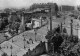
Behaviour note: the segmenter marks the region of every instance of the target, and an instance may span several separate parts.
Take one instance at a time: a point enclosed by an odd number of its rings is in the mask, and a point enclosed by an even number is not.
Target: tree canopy
[[[3,53],[2,56],[8,56],[7,53]]]

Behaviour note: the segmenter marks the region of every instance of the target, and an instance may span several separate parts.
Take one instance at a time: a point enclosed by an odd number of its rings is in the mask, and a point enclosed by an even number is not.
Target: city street
[[[68,1],[65,1],[66,3],[61,3],[64,1],[61,1],[60,0],[61,5],[57,3],[53,3],[56,1],[40,1],[42,2],[38,1],[27,1],[29,2],[25,1],[23,3],[23,0],[20,1],[20,5],[19,3],[16,3],[19,1],[15,0],[17,1],[14,3],[13,2],[15,1],[10,1],[12,2],[9,4],[9,2],[7,1],[4,2],[6,3],[0,3],[0,9],[1,8],[3,7],[4,8],[0,10],[0,56],[41,56],[43,55],[48,56],[48,55],[51,56],[76,56],[74,55],[78,54],[78,56],[80,56],[80,47],[79,49],[80,45],[79,43],[80,41],[80,34],[79,36],[80,32],[80,6],[76,5],[78,6],[70,6],[66,4],[67,3],[68,3],[68,4],[72,3],[72,1],[69,3],[68,2]],[[16,6],[11,6],[10,4],[11,4],[15,5]],[[1,4],[3,5],[2,7],[1,5]],[[54,31],[54,32],[51,31],[55,30]],[[75,1],[74,2],[77,4]],[[3,2],[2,0],[1,2]],[[45,55],[46,53],[47,55]],[[64,5],[65,4],[67,5]]]

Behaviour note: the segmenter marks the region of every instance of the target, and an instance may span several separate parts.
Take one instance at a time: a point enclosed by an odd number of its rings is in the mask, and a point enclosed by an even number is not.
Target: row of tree
[[[77,40],[79,40],[77,36],[70,36],[63,34],[60,33],[62,32],[58,32],[60,31],[59,28],[57,29],[52,30],[54,31],[49,31],[46,36],[47,40],[48,38],[49,45],[48,43],[49,47],[49,53],[53,54],[53,52],[55,56],[57,55],[60,56],[80,56],[79,52],[80,54],[80,42]],[[58,30],[59,31],[57,31],[57,30]]]

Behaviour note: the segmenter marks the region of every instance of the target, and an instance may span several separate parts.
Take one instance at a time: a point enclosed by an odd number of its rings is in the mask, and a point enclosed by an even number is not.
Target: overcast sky
[[[65,4],[70,5],[79,5],[80,4],[80,0],[0,0],[0,8],[13,7],[19,8],[22,7],[29,7],[31,4],[36,3],[42,3],[53,2],[54,3],[55,2],[59,5],[65,5],[63,4],[67,5]]]

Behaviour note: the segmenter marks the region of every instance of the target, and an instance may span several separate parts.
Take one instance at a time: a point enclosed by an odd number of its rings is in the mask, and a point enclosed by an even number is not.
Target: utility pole
[[[51,8],[51,4],[50,6],[50,31],[52,31],[52,17],[51,10],[52,12]]]
[[[52,34],[52,5],[50,5],[50,26],[51,36]],[[54,53],[54,44],[53,46],[53,55]],[[54,8],[55,10],[55,7]],[[54,14],[55,14],[55,13],[54,12]],[[48,44],[48,43],[47,42],[47,44]]]

